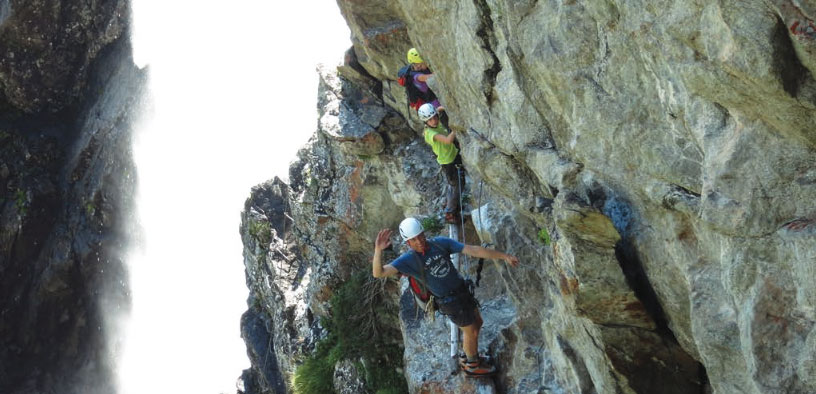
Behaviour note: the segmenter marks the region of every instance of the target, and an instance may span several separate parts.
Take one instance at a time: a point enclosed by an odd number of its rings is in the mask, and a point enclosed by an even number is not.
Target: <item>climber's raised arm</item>
[[[386,277],[397,274],[398,270],[389,264],[384,266],[382,264],[382,251],[391,244],[390,238],[392,231],[388,229],[384,229],[379,232],[375,242],[375,247],[372,265],[372,275],[376,278]]]
[[[456,137],[456,131],[452,131],[444,137],[442,134],[437,134],[433,136],[433,140],[439,142],[446,144],[453,144],[454,141]]]

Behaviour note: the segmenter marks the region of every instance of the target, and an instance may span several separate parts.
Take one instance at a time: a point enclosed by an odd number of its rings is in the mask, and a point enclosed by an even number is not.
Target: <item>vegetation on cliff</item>
[[[328,331],[328,335],[317,344],[315,352],[310,356],[296,369],[293,379],[294,392],[301,394],[317,394],[333,392],[333,377],[336,364],[343,359],[353,360],[358,370],[363,370],[367,387],[379,394],[394,394],[407,392],[407,387],[402,372],[402,356],[403,350],[400,344],[387,341],[390,335],[384,335],[389,317],[395,315],[392,304],[385,302],[383,295],[383,282],[373,279],[366,271],[359,271],[337,289],[330,301],[331,315],[321,321]]]

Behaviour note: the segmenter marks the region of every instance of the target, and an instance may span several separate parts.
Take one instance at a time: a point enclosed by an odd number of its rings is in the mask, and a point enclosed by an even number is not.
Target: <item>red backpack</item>
[[[417,301],[424,305],[429,301],[432,294],[426,286],[416,279],[408,275],[409,285]]]

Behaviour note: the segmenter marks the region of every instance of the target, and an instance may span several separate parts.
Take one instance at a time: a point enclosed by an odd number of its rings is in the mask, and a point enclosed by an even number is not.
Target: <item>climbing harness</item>
[[[481,278],[481,276],[484,264],[484,259],[480,258],[478,261],[476,276],[475,287],[479,287]]]

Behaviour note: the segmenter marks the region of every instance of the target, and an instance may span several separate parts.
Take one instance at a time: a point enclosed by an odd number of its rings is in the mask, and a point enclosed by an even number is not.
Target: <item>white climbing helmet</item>
[[[400,223],[399,227],[399,231],[404,241],[406,241],[415,237],[424,232],[422,225],[417,219],[413,218],[406,218]]]
[[[425,122],[437,115],[437,113],[434,107],[431,103],[426,103],[419,107],[417,112],[418,116],[421,121]]]

